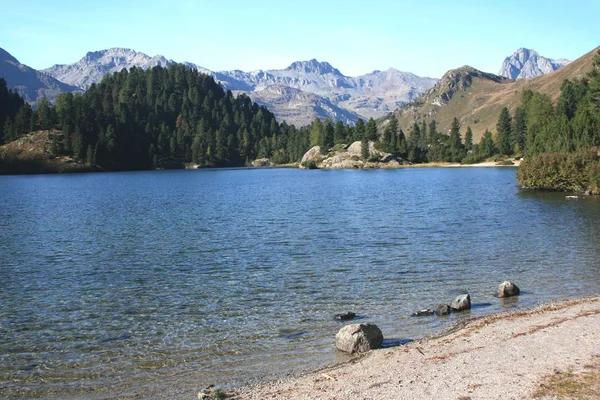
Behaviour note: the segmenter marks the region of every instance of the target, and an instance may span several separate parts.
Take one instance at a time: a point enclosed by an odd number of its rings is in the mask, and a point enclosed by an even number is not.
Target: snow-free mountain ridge
[[[64,83],[48,75],[27,66],[21,63],[13,56],[0,47],[0,77],[5,80],[9,88],[15,91],[27,101],[33,103],[39,99],[45,97],[51,100],[55,98],[60,92],[68,92],[79,91],[78,87],[72,86]]]
[[[535,50],[523,48],[519,48],[515,53],[505,59],[498,73],[498,75],[514,80],[531,78],[552,72],[568,64],[571,60],[563,59],[552,59],[541,56]]]
[[[344,75],[330,64],[312,59],[307,61],[298,61],[281,70],[260,70],[247,72],[238,70],[214,72],[193,63],[185,62],[183,64],[213,76],[225,89],[243,92],[273,111],[279,119],[291,121],[290,115],[296,115],[292,122],[303,126],[317,117],[354,122],[359,118],[379,117],[386,114],[409,101],[434,85],[437,79],[425,78],[391,68],[386,71],[377,71],[357,77],[349,77]],[[84,89],[100,81],[105,74],[117,72],[125,68],[137,67],[145,69],[157,66],[166,67],[176,62],[161,56],[150,56],[130,49],[114,48],[89,53],[76,63],[65,65],[56,65],[42,71],[59,80]],[[281,90],[287,86],[316,96],[305,96],[296,91]],[[285,104],[294,104],[295,110],[286,110]],[[301,116],[296,112],[303,108],[307,113]],[[276,86],[276,90],[262,92],[272,86]],[[288,103],[291,93],[295,99],[293,103]],[[282,97],[277,97],[275,93],[280,93]]]

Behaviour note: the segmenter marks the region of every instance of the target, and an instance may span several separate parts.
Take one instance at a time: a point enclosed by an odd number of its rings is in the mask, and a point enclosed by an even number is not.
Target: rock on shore
[[[349,353],[362,353],[379,347],[383,341],[383,335],[380,329],[375,324],[353,324],[345,326],[341,329],[336,336],[336,349]]]

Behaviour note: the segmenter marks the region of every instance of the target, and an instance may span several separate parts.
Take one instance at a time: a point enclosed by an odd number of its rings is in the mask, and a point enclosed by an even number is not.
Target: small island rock
[[[354,324],[343,327],[336,335],[336,341],[335,345],[338,350],[350,353],[362,353],[379,347],[383,341],[383,335],[380,329],[375,324]]]
[[[417,311],[413,313],[412,312],[412,316],[429,316],[434,314],[434,311],[430,309],[424,309],[422,310]]]
[[[520,293],[520,289],[513,283],[509,281],[505,281],[499,285],[496,295],[500,298],[510,297],[519,295]]]
[[[460,311],[464,310],[471,309],[471,302],[470,295],[468,294],[464,294],[456,297],[454,301],[451,303],[450,308],[454,311]]]
[[[356,316],[357,315],[353,312],[349,311],[348,312],[341,314],[337,314],[333,317],[335,317],[335,319],[344,321],[347,320],[351,320],[355,318]]]
[[[450,305],[446,304],[439,304],[438,306],[437,304],[435,311],[436,315],[441,316],[448,315],[451,313],[451,309]]]

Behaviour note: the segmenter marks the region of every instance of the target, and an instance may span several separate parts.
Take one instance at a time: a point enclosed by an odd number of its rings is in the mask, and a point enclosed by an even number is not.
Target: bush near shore
[[[586,192],[590,194],[600,194],[600,162],[597,149],[583,149],[572,153],[541,153],[523,161],[517,173],[517,179],[523,187],[528,188],[546,190],[555,190],[581,192]]]

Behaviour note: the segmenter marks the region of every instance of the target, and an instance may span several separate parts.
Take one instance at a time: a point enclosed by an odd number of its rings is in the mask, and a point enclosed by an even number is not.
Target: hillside
[[[482,72],[467,66],[448,71],[436,85],[410,104],[395,112],[399,122],[399,126],[405,131],[409,131],[414,122],[420,122],[424,117],[427,122],[435,118],[438,124],[438,130],[445,133],[449,131],[453,118],[457,117],[461,123],[463,136],[467,126],[472,127],[474,140],[477,143],[487,128],[495,133],[497,120],[502,108],[507,107],[511,113],[519,106],[522,92],[527,89],[541,92],[550,95],[555,101],[560,94],[560,87],[565,79],[581,78],[592,69],[592,61],[596,48],[578,59],[557,70],[544,75],[529,79],[520,79],[515,81],[495,75]]]
[[[31,133],[4,145],[0,146],[0,174],[30,174],[68,172],[86,172],[100,169],[88,165],[69,156],[54,156],[51,152],[52,143],[55,138],[62,140],[63,135],[60,131],[54,130],[46,130]]]
[[[327,98],[308,92],[282,85],[274,85],[264,88],[263,90],[252,92],[252,99],[257,103],[266,107],[277,116],[278,120],[283,120],[290,124],[294,124],[297,126],[302,126],[317,118],[324,120],[330,118],[337,121],[341,121],[346,124],[352,124],[359,119],[358,115],[335,105]]]
[[[52,101],[60,92],[69,92],[78,91],[79,88],[64,83],[44,73],[31,68],[21,63],[15,57],[0,47],[0,77],[5,79],[8,86],[30,103],[34,103],[38,100],[45,97]]]

